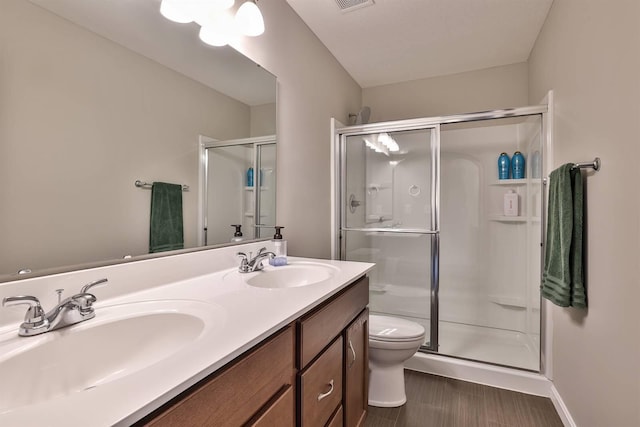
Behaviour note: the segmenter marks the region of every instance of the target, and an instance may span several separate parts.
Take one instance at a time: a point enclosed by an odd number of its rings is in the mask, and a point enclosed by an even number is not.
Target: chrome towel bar
[[[575,163],[572,169],[581,168],[579,169],[587,168],[591,168],[597,171],[599,170],[601,165],[601,161],[599,157],[597,157],[591,162],[587,162]]]
[[[136,180],[134,184],[135,184],[136,187],[142,188],[151,189],[153,185],[153,183],[148,183],[140,180]],[[182,190],[186,192],[189,191],[189,185],[184,185],[183,183],[182,188]]]

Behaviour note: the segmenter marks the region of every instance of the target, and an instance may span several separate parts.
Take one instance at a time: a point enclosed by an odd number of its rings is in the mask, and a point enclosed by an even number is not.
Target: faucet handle
[[[5,297],[2,302],[2,307],[7,307],[19,305],[29,305],[29,308],[25,314],[24,323],[35,326],[41,326],[45,321],[45,314],[39,301],[35,296],[21,296]]]
[[[86,285],[81,288],[80,294],[84,294],[88,292],[92,287],[108,282],[108,278],[104,278],[92,282]]]
[[[82,293],[72,296],[71,300],[77,304],[77,309],[85,316],[94,313],[95,309],[93,307],[93,303],[97,302],[97,298],[91,293]]]
[[[242,252],[238,252],[236,255],[241,258],[241,262],[239,267],[239,271],[242,272],[247,272],[249,269],[249,263],[248,258],[246,253]]]

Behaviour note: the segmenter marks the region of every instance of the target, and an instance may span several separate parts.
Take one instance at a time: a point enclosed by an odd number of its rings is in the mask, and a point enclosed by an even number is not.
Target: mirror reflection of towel
[[[149,252],[151,253],[181,249],[184,249],[183,224],[182,199],[182,186],[177,184],[173,184],[158,182],[154,182],[152,187],[151,198],[150,230],[149,239]]]

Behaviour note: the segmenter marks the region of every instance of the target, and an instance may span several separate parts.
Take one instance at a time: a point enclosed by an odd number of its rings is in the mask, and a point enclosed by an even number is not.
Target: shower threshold
[[[540,371],[539,356],[539,341],[537,337],[531,338],[522,332],[451,322],[439,321],[439,347],[437,352],[427,351],[428,353],[454,357],[462,359],[488,363],[500,366],[516,368],[536,372]],[[429,319],[410,318],[423,325],[428,332],[429,329]],[[424,346],[429,346],[428,336]]]

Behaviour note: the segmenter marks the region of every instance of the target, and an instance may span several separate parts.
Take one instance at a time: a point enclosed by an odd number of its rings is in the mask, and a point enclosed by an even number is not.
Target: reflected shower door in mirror
[[[134,186],[135,180],[189,185],[189,191],[182,192],[184,248],[198,247],[199,188],[198,165],[200,158],[198,135],[209,135],[220,141],[274,134],[276,113],[276,78],[230,47],[214,48],[199,42],[197,24],[174,25],[159,14],[159,1],[103,0],[1,0],[0,5],[0,84],[1,90],[0,131],[0,281],[16,280],[18,269],[30,268],[34,275],[89,265],[115,263],[127,255],[135,257],[148,254],[151,190]]]
[[[204,245],[215,245],[229,242],[241,238],[245,240],[272,236],[274,232],[275,218],[276,152],[275,136],[263,137],[217,142],[205,139],[202,144],[203,166],[203,208],[199,223],[201,224],[200,243]],[[241,227],[242,236],[235,235],[237,225]]]

